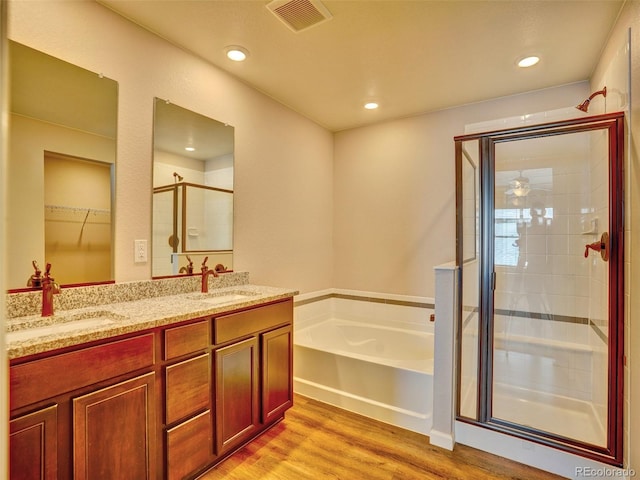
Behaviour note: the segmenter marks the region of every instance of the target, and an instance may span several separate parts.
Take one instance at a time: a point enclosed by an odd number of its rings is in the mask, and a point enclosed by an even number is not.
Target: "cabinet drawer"
[[[10,409],[15,409],[80,388],[143,368],[152,366],[154,362],[154,335],[150,333],[136,337],[87,348],[30,362],[12,366],[10,370]]]
[[[167,458],[167,480],[182,480],[208,464],[212,455],[212,427],[211,412],[207,411],[171,429],[166,432]]]
[[[169,360],[205,349],[210,344],[209,337],[209,321],[202,321],[200,322],[167,329],[164,333],[164,359]]]
[[[211,381],[209,354],[204,354],[197,357],[166,367],[166,424],[171,424],[199,411],[210,407]]]
[[[229,315],[222,316],[214,319],[215,343],[220,344],[260,331],[275,327],[276,326],[292,322],[293,311],[292,306],[292,299],[289,300]]]

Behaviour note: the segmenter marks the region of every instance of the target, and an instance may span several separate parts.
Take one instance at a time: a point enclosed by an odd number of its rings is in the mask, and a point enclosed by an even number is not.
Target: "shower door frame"
[[[624,198],[623,182],[624,112],[613,113],[523,127],[458,136],[454,137],[456,157],[456,264],[459,268],[460,290],[458,297],[458,322],[456,347],[457,371],[457,391],[456,420],[472,424],[555,448],[612,465],[622,466],[623,458],[624,298]],[[495,279],[494,251],[495,165],[495,144],[499,143],[590,131],[591,130],[608,130],[609,184],[609,215],[608,228],[610,239],[608,310],[608,381],[607,438],[606,447],[601,447],[504,420],[492,417],[493,324]],[[480,174],[478,205],[479,226],[478,331],[477,380],[478,387],[475,419],[461,415],[462,350],[463,276],[464,261],[463,244],[463,142],[478,140],[479,165],[476,171]]]

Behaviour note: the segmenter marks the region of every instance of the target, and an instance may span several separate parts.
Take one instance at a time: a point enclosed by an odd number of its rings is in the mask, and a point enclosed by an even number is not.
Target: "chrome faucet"
[[[218,273],[213,269],[209,269],[206,264],[208,257],[205,257],[201,266],[202,275],[202,279],[201,292],[206,294],[208,291],[208,278],[210,274],[214,277],[218,277]]]
[[[54,313],[54,307],[53,294],[60,294],[61,288],[50,275],[51,264],[47,263],[45,272],[41,282],[42,286],[42,309],[41,316],[44,317],[52,316]]]

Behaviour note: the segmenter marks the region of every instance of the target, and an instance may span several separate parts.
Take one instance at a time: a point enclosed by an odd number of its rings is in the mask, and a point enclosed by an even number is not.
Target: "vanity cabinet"
[[[194,478],[225,458],[283,418],[286,409],[292,405],[292,337],[293,301],[289,298],[213,317],[198,318],[167,326],[12,361],[10,367],[10,480],[55,479],[182,480]]]
[[[155,478],[155,456],[156,452],[155,413],[154,337],[152,333],[34,359],[26,362],[12,364],[10,368],[10,399],[11,415],[10,456],[11,460],[10,475],[11,480],[62,478],[88,479],[111,478],[138,480]]]

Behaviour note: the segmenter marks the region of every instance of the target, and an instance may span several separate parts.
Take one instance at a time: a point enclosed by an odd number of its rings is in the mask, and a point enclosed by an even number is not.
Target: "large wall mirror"
[[[112,80],[10,40],[9,45],[10,101],[7,206],[7,284],[10,291],[27,287],[31,276],[35,273],[34,263],[43,271],[47,262],[52,264],[51,274],[62,285],[108,282],[113,280],[113,233],[118,84]]]
[[[156,99],[154,117],[153,206],[152,237],[152,276],[158,277],[194,273],[198,273],[202,262],[206,258],[209,269],[221,264],[226,270],[232,269],[233,255],[233,181],[234,159],[234,128],[161,99]]]

